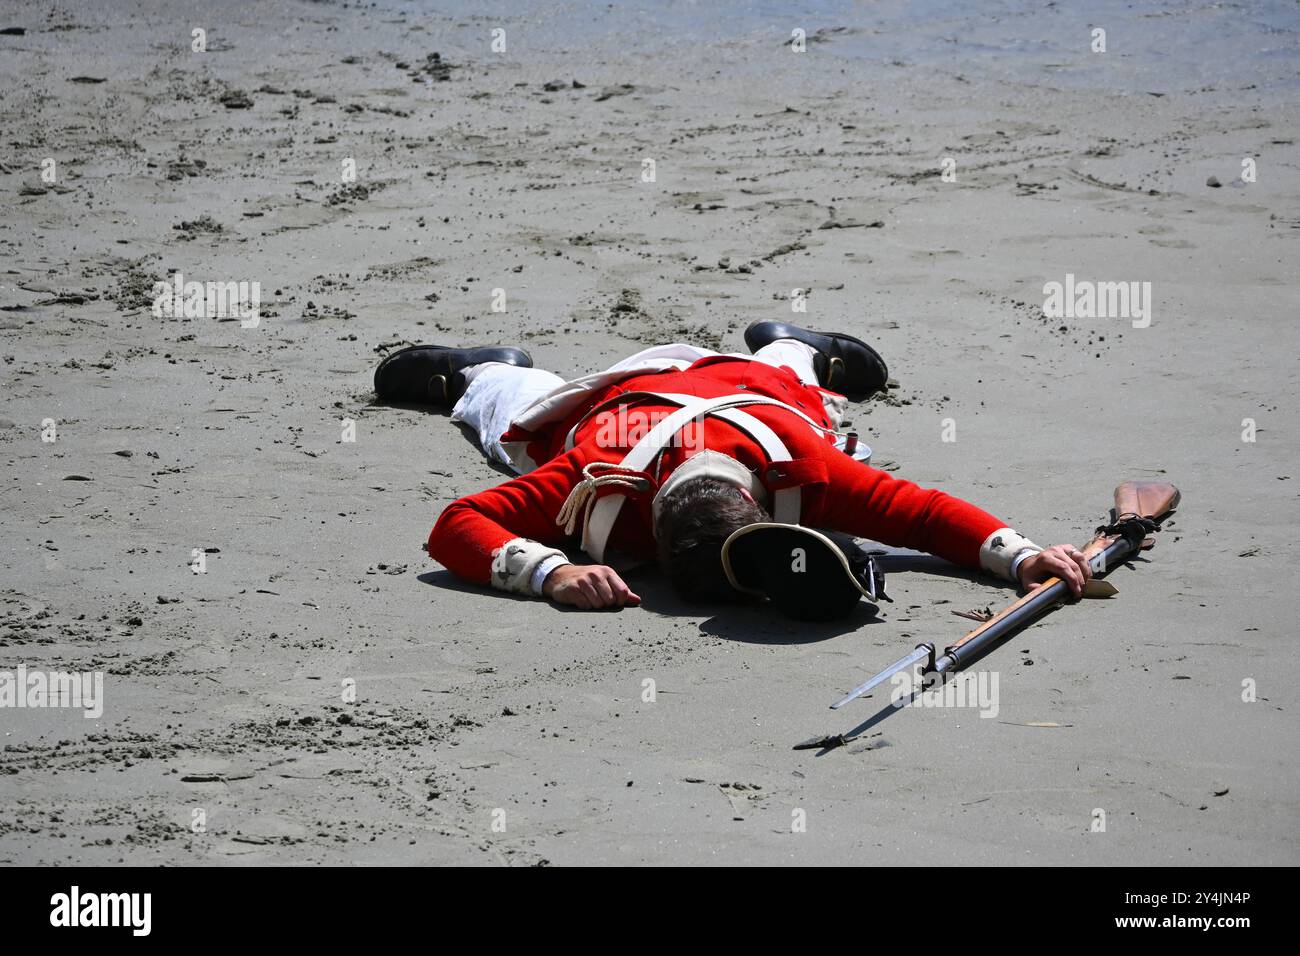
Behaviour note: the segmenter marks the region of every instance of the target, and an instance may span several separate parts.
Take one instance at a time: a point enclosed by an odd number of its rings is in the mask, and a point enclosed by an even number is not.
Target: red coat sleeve
[[[995,531],[1008,527],[1006,523],[972,504],[935,489],[925,489],[909,481],[899,479],[856,460],[828,445],[824,455],[828,479],[820,505],[803,523],[849,533],[889,545],[923,551],[972,569],[980,569],[980,548]]]
[[[584,455],[581,449],[576,449],[525,475],[484,491],[456,500],[442,511],[429,537],[428,554],[463,580],[483,584],[501,584],[493,581],[493,560],[506,543],[518,538],[553,547],[565,540],[563,529],[555,524],[555,519],[574,485],[581,480]]]

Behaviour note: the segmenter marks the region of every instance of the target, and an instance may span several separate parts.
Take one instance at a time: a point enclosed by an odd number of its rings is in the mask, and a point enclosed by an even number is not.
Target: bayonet
[[[838,709],[866,693],[876,686],[899,672],[907,669],[922,661],[932,660],[935,652],[935,645],[927,643],[918,644],[912,652],[897,661],[851,691],[837,702],[831,705],[831,709]]]

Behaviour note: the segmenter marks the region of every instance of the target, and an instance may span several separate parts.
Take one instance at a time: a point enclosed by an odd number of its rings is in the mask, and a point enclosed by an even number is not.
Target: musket
[[[1070,599],[1071,592],[1067,582],[1054,576],[938,654],[935,643],[919,643],[913,651],[854,689],[830,707],[837,710],[899,672],[923,662],[922,673],[928,687],[976,659],[1002,639]],[[1151,546],[1150,534],[1158,530],[1180,501],[1180,492],[1173,484],[1154,481],[1127,481],[1116,487],[1110,523],[1097,528],[1094,538],[1081,550],[1088,559],[1094,575],[1102,575],[1138,551]]]

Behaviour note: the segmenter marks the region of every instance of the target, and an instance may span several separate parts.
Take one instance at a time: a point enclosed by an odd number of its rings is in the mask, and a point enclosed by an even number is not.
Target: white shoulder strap
[[[771,462],[791,461],[791,455],[781,439],[763,422],[751,415],[738,409],[733,408],[717,411],[717,415],[746,432],[760,445]],[[773,496],[773,518],[780,523],[797,524],[800,516],[802,491],[798,486],[776,490]]]

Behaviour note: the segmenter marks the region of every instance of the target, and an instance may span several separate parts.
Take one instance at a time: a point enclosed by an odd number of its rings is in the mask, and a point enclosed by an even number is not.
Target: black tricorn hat
[[[870,554],[855,544],[852,536],[783,523],[761,522],[740,527],[723,543],[721,560],[730,585],[742,592],[766,598],[787,615],[801,620],[826,621],[850,615],[861,599],[866,598],[875,614],[880,599],[888,600],[884,593],[884,579]]]

